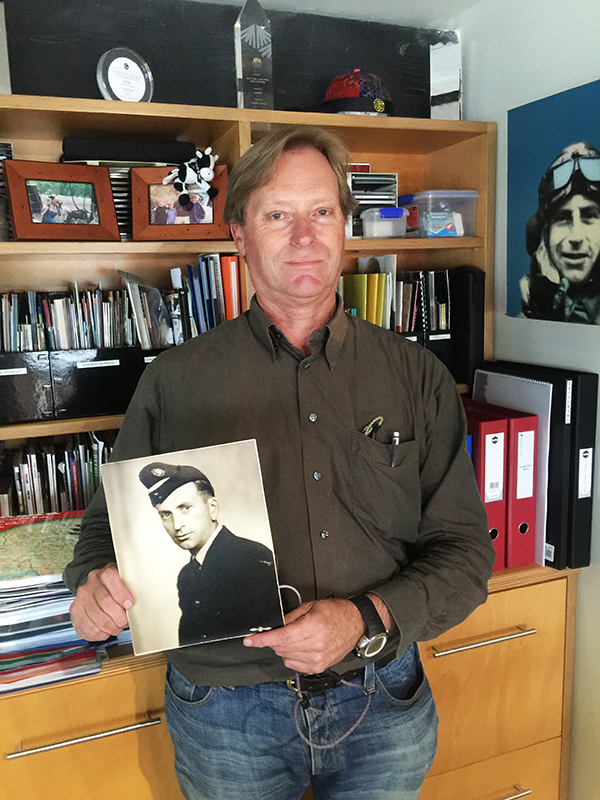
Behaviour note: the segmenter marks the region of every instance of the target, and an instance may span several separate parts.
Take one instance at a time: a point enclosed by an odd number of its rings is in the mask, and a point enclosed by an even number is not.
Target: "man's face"
[[[218,504],[215,498],[201,494],[193,481],[178,487],[161,503],[155,506],[165,529],[174,542],[181,548],[187,550],[198,550],[207,542],[217,526],[218,512]]]
[[[337,179],[326,158],[314,148],[304,147],[284,152],[274,175],[270,181],[251,194],[246,211],[246,221],[243,226],[232,224],[231,229],[238,250],[245,257],[258,299],[267,307],[297,305],[298,301],[332,301],[341,270],[345,236],[345,221],[340,205]]]
[[[548,242],[550,257],[558,272],[572,284],[582,284],[590,278],[594,266],[600,254],[600,205],[582,195],[575,195],[565,202],[554,215],[549,229]]]

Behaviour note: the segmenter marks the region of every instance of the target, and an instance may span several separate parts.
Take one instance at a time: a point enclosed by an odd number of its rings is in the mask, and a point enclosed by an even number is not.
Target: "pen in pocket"
[[[394,431],[392,435],[391,448],[391,459],[390,466],[392,467],[396,466],[396,454],[400,441],[400,435],[398,431]]]

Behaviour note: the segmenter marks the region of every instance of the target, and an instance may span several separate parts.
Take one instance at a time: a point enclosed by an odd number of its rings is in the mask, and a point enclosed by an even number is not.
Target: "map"
[[[74,546],[78,538],[83,511],[47,515],[43,518],[25,516],[0,519],[0,581],[15,580],[31,577],[61,574],[72,557]]]

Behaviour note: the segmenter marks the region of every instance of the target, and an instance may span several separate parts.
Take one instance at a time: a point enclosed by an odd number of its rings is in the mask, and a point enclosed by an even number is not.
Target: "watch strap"
[[[374,604],[368,596],[364,595],[361,595],[348,598],[358,609],[362,616],[366,626],[366,636],[370,639],[379,634],[387,632],[384,624]]]

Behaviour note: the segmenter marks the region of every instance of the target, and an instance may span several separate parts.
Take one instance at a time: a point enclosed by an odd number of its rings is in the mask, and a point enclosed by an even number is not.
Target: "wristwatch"
[[[370,658],[378,654],[383,649],[387,642],[388,638],[388,633],[382,620],[373,602],[365,595],[348,598],[358,609],[362,616],[366,626],[366,633],[359,641],[354,650],[355,654],[362,658]]]

